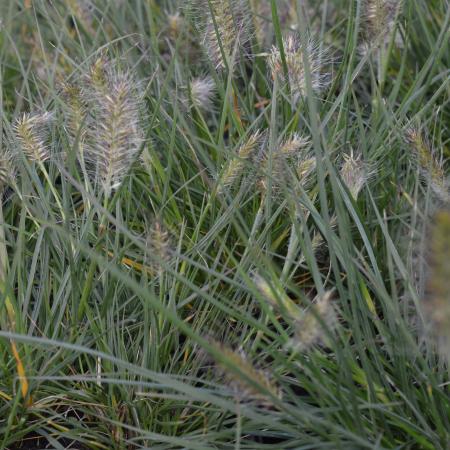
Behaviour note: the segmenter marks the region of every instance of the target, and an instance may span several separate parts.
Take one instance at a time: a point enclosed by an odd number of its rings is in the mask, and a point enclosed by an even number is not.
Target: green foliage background
[[[235,74],[217,74],[202,54],[199,36],[190,25],[172,34],[166,17],[177,10],[176,1],[99,1],[86,13],[75,0],[1,1],[0,53],[2,149],[13,145],[11,122],[24,111],[53,110],[52,152],[72,154],[63,122],[64,103],[59,83],[82,76],[101,52],[131,68],[145,90],[147,114],[143,127],[147,138],[141,157],[105,209],[100,199],[88,192],[73,157],[64,164],[48,164],[48,180],[32,163],[20,165],[16,188],[3,192],[3,224],[8,262],[0,299],[0,448],[303,449],[449,449],[448,365],[425,335],[429,323],[421,305],[427,301],[425,259],[431,213],[443,207],[418,169],[404,131],[413,125],[422,131],[437,155],[448,156],[450,37],[450,11],[447,0],[406,0],[397,25],[405,44],[400,48],[392,45],[381,76],[372,57],[360,51],[363,2],[344,0],[312,2],[307,9],[299,8],[300,30],[308,28],[333,50],[335,58],[333,82],[323,99],[313,95],[295,109],[287,101],[288,93],[272,82],[262,53],[269,51],[252,41],[253,60],[240,63]],[[251,177],[230,191],[218,192],[218,181],[233,154],[255,129],[268,129],[270,148],[296,130],[311,137],[318,173],[306,191],[294,173],[287,170],[282,177],[263,174],[269,187],[282,181],[279,195],[264,195]],[[334,330],[318,319],[323,343],[303,351],[292,349],[297,322],[283,305],[293,304],[306,315],[314,297],[330,291],[339,322]],[[356,202],[351,198],[338,173],[343,156],[354,150],[375,170]],[[217,88],[214,111],[187,110],[182,101],[190,78],[207,73],[214,77]],[[170,237],[171,258],[162,260],[146,240],[149,224],[160,222]],[[267,282],[279,308],[273,306],[255,283],[256,272]],[[298,268],[282,274],[290,241]],[[313,236],[321,236],[325,242],[319,253],[313,248]],[[53,191],[59,192],[64,215],[55,202]],[[278,41],[284,30],[274,26]],[[245,390],[258,394],[248,401]],[[239,348],[247,359],[237,357]]]

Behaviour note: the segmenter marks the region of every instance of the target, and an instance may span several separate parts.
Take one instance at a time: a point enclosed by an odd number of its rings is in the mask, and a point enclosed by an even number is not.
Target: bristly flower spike
[[[340,173],[342,179],[349,190],[354,200],[356,201],[360,192],[372,175],[368,164],[363,161],[360,155],[355,158],[353,152],[349,155],[344,155],[344,162],[341,168]]]
[[[265,138],[265,133],[258,130],[250,136],[239,148],[237,155],[233,156],[226,167],[221,178],[221,182],[218,191],[222,192],[226,189],[231,187],[236,180],[242,175],[249,160],[257,158],[258,150]]]
[[[265,301],[275,310],[288,313],[291,320],[298,320],[301,316],[301,310],[287,294],[278,286],[271,286],[259,273],[253,273],[252,279],[257,289]]]
[[[226,68],[231,69],[233,56],[240,51],[244,50],[251,37],[251,17],[247,0],[192,0],[196,10],[196,20],[203,33],[203,45],[211,62],[218,72]]]
[[[50,159],[51,154],[49,144],[48,146],[49,127],[52,117],[50,113],[47,112],[43,113],[25,113],[15,121],[13,126],[16,137],[20,143],[23,152],[29,161],[43,163]]]
[[[266,186],[265,176],[269,176],[272,180],[272,194],[280,193],[286,184],[286,179],[287,171],[290,167],[293,169],[297,169],[309,159],[306,150],[310,144],[310,139],[298,133],[293,133],[276,147],[270,156],[266,146],[260,162],[263,173],[263,177],[259,182],[259,187],[265,190]],[[306,175],[311,174],[305,172],[302,182],[306,182]]]
[[[205,77],[198,77],[193,79],[190,83],[189,87],[192,104],[192,106],[197,108],[203,111],[210,111],[213,107],[213,98],[215,94],[216,90],[216,86],[214,81],[212,77],[207,76]]]
[[[86,131],[87,104],[83,96],[83,92],[81,88],[78,84],[64,83],[62,86],[62,91],[63,97],[66,102],[66,107],[64,111],[65,119],[65,125],[69,138],[70,145],[73,146],[78,142],[78,148],[82,154],[83,148],[83,144]]]
[[[96,180],[100,182],[106,196],[109,196],[112,191],[120,186],[132,163],[136,157],[143,139],[141,125],[141,115],[143,98],[139,86],[130,72],[116,70],[108,64],[104,65],[96,63],[92,69],[89,77],[90,85],[88,91],[91,110],[91,122],[88,132],[88,143],[85,153],[85,159],[90,169],[94,171]]]
[[[156,272],[162,272],[164,268],[164,264],[167,264],[170,260],[173,254],[173,252],[170,235],[163,222],[159,220],[155,220],[149,228],[147,232],[145,243],[148,251],[147,258],[147,262]]]
[[[229,369],[228,365],[221,363],[217,363],[216,367],[216,371],[226,385],[230,386],[236,398],[240,401],[250,401],[266,407],[273,407],[273,403],[272,398],[281,398],[281,391],[268,374],[264,371],[255,367],[241,348],[235,351],[220,343],[216,342],[212,342],[213,346],[232,363],[232,367],[238,370],[243,376]]]
[[[442,164],[438,161],[433,152],[430,145],[421,133],[417,129],[411,128],[407,130],[406,135],[407,142],[411,145],[413,155],[420,172],[425,181],[429,182],[433,191],[438,198],[444,202],[448,202],[450,199],[449,187]]]
[[[363,18],[366,24],[366,39],[373,44],[380,40],[383,42],[389,42],[395,23],[396,18],[401,11],[403,0],[364,0],[363,5]]]
[[[282,155],[289,156],[298,156],[302,150],[309,146],[311,142],[309,138],[303,136],[299,133],[294,133],[280,145],[279,151]]]
[[[337,317],[336,312],[332,303],[332,292],[328,291],[321,296],[317,297],[311,306],[309,310],[304,311],[303,316],[295,323],[295,336],[288,345],[296,351],[306,351],[317,345],[323,345],[327,343],[327,333],[332,332],[335,328],[337,324]]]
[[[14,159],[11,151],[2,147],[0,150],[0,194],[4,190],[6,186],[10,185],[13,181],[15,177],[15,168],[13,162]]]
[[[298,36],[290,35],[283,39],[283,46],[287,69],[287,77],[283,67],[281,52],[278,47],[273,46],[271,52],[268,57],[268,62],[273,78],[277,77],[284,83],[289,85],[291,91],[293,103],[297,104],[301,99],[306,97],[307,93],[306,72],[303,58],[305,53],[308,58],[311,76],[312,90],[317,94],[321,92],[330,84],[331,78],[330,74],[325,68],[330,61],[327,50],[324,49],[310,38],[303,44]]]
[[[107,70],[111,65],[105,55],[100,55],[94,62],[90,67],[87,77],[88,82],[96,89],[100,89],[106,87],[107,77]]]

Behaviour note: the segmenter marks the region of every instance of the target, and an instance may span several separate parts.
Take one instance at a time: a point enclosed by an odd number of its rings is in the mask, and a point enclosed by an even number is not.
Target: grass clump
[[[0,151],[0,448],[159,449],[446,449],[450,446],[448,346],[448,272],[449,12],[444,1],[245,1],[158,1],[40,0],[32,2],[0,2],[0,56],[2,129]]]

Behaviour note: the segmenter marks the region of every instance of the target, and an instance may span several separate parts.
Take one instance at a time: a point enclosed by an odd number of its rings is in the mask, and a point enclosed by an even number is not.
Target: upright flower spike
[[[220,71],[233,65],[233,56],[244,50],[251,36],[251,15],[248,8],[248,2],[245,0],[192,0],[196,10],[196,20],[203,33],[203,45],[207,53],[210,60],[217,70]]]
[[[287,169],[292,168],[294,172],[303,166],[303,172],[301,175],[301,180],[302,184],[306,184],[307,178],[311,173],[312,166],[306,150],[310,144],[310,140],[298,133],[294,133],[279,144],[273,152],[271,156],[271,164],[268,149],[266,146],[260,162],[263,176],[259,182],[259,186],[265,189],[266,185],[264,174],[272,179],[272,193],[276,194],[281,191],[286,180]]]
[[[156,271],[162,271],[164,263],[168,263],[173,253],[170,235],[162,222],[157,219],[148,229],[145,242],[148,250],[147,258],[147,263]]]
[[[293,103],[296,104],[307,95],[306,71],[304,63],[304,54],[308,58],[311,77],[312,89],[314,93],[320,93],[328,86],[331,80],[330,73],[325,70],[325,67],[330,61],[327,50],[321,49],[320,45],[314,42],[310,37],[304,46],[298,36],[290,35],[283,39],[283,46],[287,69],[287,77],[284,71],[280,48],[273,46],[271,52],[268,57],[268,62],[273,78],[277,77],[284,83],[289,85],[291,91]]]
[[[214,81],[212,77],[208,76],[206,77],[202,77],[194,78],[190,83],[189,87],[192,104],[192,106],[197,108],[203,111],[208,111],[212,109],[213,105],[213,98],[216,91],[216,86]]]
[[[401,11],[403,0],[364,0],[363,5],[363,18],[366,25],[365,30],[367,42],[375,43],[381,39],[384,42],[389,42],[393,30],[395,26],[395,22],[396,18]]]
[[[85,91],[89,92],[90,90],[94,94],[100,92],[104,92],[108,85],[108,73],[111,69],[111,64],[105,56],[101,54],[94,62],[90,67],[88,73],[86,77],[86,87]]]
[[[20,143],[23,152],[28,159],[33,162],[38,162],[42,163],[50,159],[51,154],[48,143],[49,129],[50,122],[52,117],[50,113],[47,112],[43,113],[25,113],[15,121],[13,126],[16,137]]]
[[[302,185],[306,185],[308,182],[312,173],[313,173],[316,167],[316,158],[314,157],[305,157],[305,158],[298,161],[297,170],[297,174],[302,184]]]
[[[271,407],[273,404],[270,397],[280,398],[281,394],[280,390],[267,373],[255,367],[249,360],[247,356],[241,349],[235,351],[217,342],[211,343],[224,355],[232,362],[232,365],[245,375],[245,379],[241,376],[228,368],[225,364],[219,363],[216,366],[216,371],[226,385],[230,386],[235,396],[241,401],[254,402],[263,406]],[[258,387],[254,386],[255,383]]]
[[[424,304],[425,310],[429,321],[428,325],[434,336],[444,357],[450,361],[450,257],[450,210],[442,210],[437,212],[433,219],[433,223],[429,241],[428,256],[429,271],[428,275],[426,300]]]
[[[292,135],[281,143],[273,154],[272,167],[272,175],[276,185],[280,184],[276,180],[282,180],[286,168],[286,164],[293,163],[297,165],[306,160],[305,155],[305,150],[310,144],[310,139],[302,136],[298,133],[293,133]]]
[[[2,147],[0,150],[0,193],[4,191],[5,187],[11,184],[15,177],[15,169],[13,163],[13,157],[12,153],[8,150]]]
[[[119,187],[136,156],[143,139],[140,123],[143,99],[139,87],[130,72],[116,70],[108,65],[96,64],[91,69],[89,80],[91,85],[87,89],[91,120],[88,130],[87,143],[85,157],[89,169],[94,173],[96,181],[100,183],[106,196]]]
[[[70,145],[73,147],[78,140],[78,142],[81,153],[86,132],[86,127],[87,107],[81,87],[77,84],[63,83],[62,90],[63,97],[66,103],[64,112],[65,118],[65,127],[69,137]]]
[[[226,167],[221,179],[221,183],[219,188],[219,192],[223,192],[226,189],[232,186],[235,181],[243,174],[247,162],[253,158],[257,158],[257,153],[265,139],[266,134],[258,130],[250,136],[240,147],[236,156],[233,156]]]
[[[436,158],[429,144],[422,134],[417,130],[413,128],[407,129],[406,136],[407,142],[411,145],[412,153],[415,161],[419,168],[421,175],[425,181],[429,182],[433,191],[438,198],[445,202],[450,199],[449,187],[442,164]]]
[[[290,156],[298,156],[306,147],[310,145],[310,139],[303,136],[298,133],[293,133],[289,138],[282,142],[279,148],[279,154],[289,157]]]
[[[361,190],[367,182],[371,175],[370,170],[368,164],[362,161],[361,157],[354,157],[352,153],[351,155],[344,155],[344,162],[341,168],[340,173],[342,179],[349,190],[354,200],[356,201]]]

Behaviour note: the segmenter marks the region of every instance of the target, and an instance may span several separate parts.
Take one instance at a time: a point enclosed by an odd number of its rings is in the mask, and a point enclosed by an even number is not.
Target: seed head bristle
[[[432,222],[433,223],[429,241],[428,256],[428,262],[429,268],[427,286],[427,293],[424,305],[429,322],[429,327],[438,344],[443,356],[450,360],[450,249],[450,210],[440,210],[435,215]]]
[[[246,167],[247,162],[257,157],[257,151],[261,145],[261,144],[264,139],[265,134],[258,130],[249,137],[240,147],[236,156],[234,154],[226,167],[221,179],[221,184],[219,188],[219,192],[223,192],[223,189],[230,188],[243,173]]]
[[[450,196],[448,183],[446,179],[445,172],[442,164],[438,161],[433,152],[430,145],[421,133],[417,129],[411,128],[406,131],[407,142],[411,145],[413,155],[421,174],[425,181],[429,182],[432,189],[439,199],[445,202],[449,200]]]
[[[296,155],[310,145],[310,139],[301,135],[298,133],[294,133],[282,143],[279,150],[281,154],[289,156]]]
[[[323,49],[315,42],[310,37],[304,46],[298,36],[290,35],[283,39],[283,46],[287,69],[287,78],[284,71],[280,49],[274,45],[268,57],[268,62],[273,78],[277,77],[284,83],[289,84],[294,105],[307,95],[307,88],[305,68],[303,58],[305,52],[309,62],[311,76],[312,88],[315,93],[319,93],[325,89],[330,83],[331,79],[330,73],[325,70],[325,66],[330,62],[328,51]]]
[[[232,366],[236,368],[246,376],[244,380],[239,374],[229,369],[227,365],[221,363],[217,363],[216,370],[226,385],[230,386],[235,396],[241,401],[249,401],[268,407],[272,406],[271,397],[281,398],[281,392],[265,371],[256,368],[249,360],[245,353],[241,350],[235,351],[217,342],[213,342],[213,345],[225,356],[231,361]],[[247,379],[251,380],[258,386],[254,386]]]
[[[368,164],[363,161],[360,156],[355,158],[352,153],[351,155],[344,155],[344,162],[341,168],[340,173],[342,179],[349,190],[354,200],[356,201],[360,192],[371,176],[371,172]]]
[[[48,143],[49,127],[52,117],[50,113],[47,112],[43,113],[25,113],[15,121],[13,128],[15,132],[16,137],[20,144],[23,152],[30,161],[43,163],[51,158],[50,149]]]
[[[248,2],[244,0],[193,0],[197,8],[197,22],[203,33],[203,45],[212,63],[218,71],[222,70],[233,65],[233,55],[241,50],[244,50],[251,36],[251,16],[248,7]]]
[[[96,94],[107,89],[108,85],[108,72],[111,68],[111,64],[108,60],[105,55],[100,55],[89,68],[88,73],[86,77],[86,90],[92,89],[94,92]]]
[[[107,67],[103,62],[99,65],[97,60],[90,72],[90,78],[92,82],[87,91],[90,116],[90,121],[85,152],[85,159],[90,169],[102,186],[106,196],[119,186],[133,163],[142,142],[141,115],[143,98],[139,86],[130,72],[117,70],[108,64]]]
[[[283,141],[270,155],[268,147],[265,147],[265,152],[263,152],[260,163],[263,174],[263,179],[260,178],[259,185],[264,191],[267,187],[264,179],[264,174],[271,177],[272,181],[272,194],[277,195],[282,189],[284,184],[286,184],[286,176],[288,168],[296,169],[310,159],[307,155],[306,150],[310,144],[309,138],[303,136],[298,133],[293,133],[290,137]],[[306,183],[306,177],[301,182]]]
[[[65,118],[65,125],[70,141],[72,147],[78,139],[80,151],[82,151],[82,146],[86,132],[86,128],[84,127],[87,115],[87,107],[81,87],[77,84],[63,83],[62,88],[63,97],[66,103],[64,112]]]
[[[298,351],[306,351],[317,345],[322,345],[326,344],[327,331],[333,331],[337,323],[337,318],[335,310],[331,300],[333,294],[329,291],[318,297],[317,297],[309,309],[304,312],[302,317],[295,325],[295,336],[288,345]]]
[[[13,155],[10,150],[6,149],[2,147],[0,150],[0,192],[4,191],[5,187],[11,184],[15,178],[15,168],[13,162],[14,160]]]
[[[171,258],[173,253],[170,235],[168,231],[160,220],[155,220],[147,232],[146,240],[146,244],[148,251],[148,262],[155,270],[161,270],[163,265],[162,263],[167,263]]]
[[[309,180],[310,176],[314,171],[316,167],[316,158],[314,157],[307,157],[307,158],[299,160],[297,167],[297,173],[299,178],[303,185],[307,185],[306,184]]]
[[[366,38],[369,42],[374,43],[378,40],[389,41],[392,31],[395,25],[395,21],[397,16],[401,11],[403,0],[365,0],[363,4],[363,17],[366,24]]]
[[[203,111],[210,111],[213,107],[213,98],[216,90],[216,86],[214,81],[212,77],[208,76],[207,77],[195,78],[191,81],[190,86],[190,93],[193,106]]]

